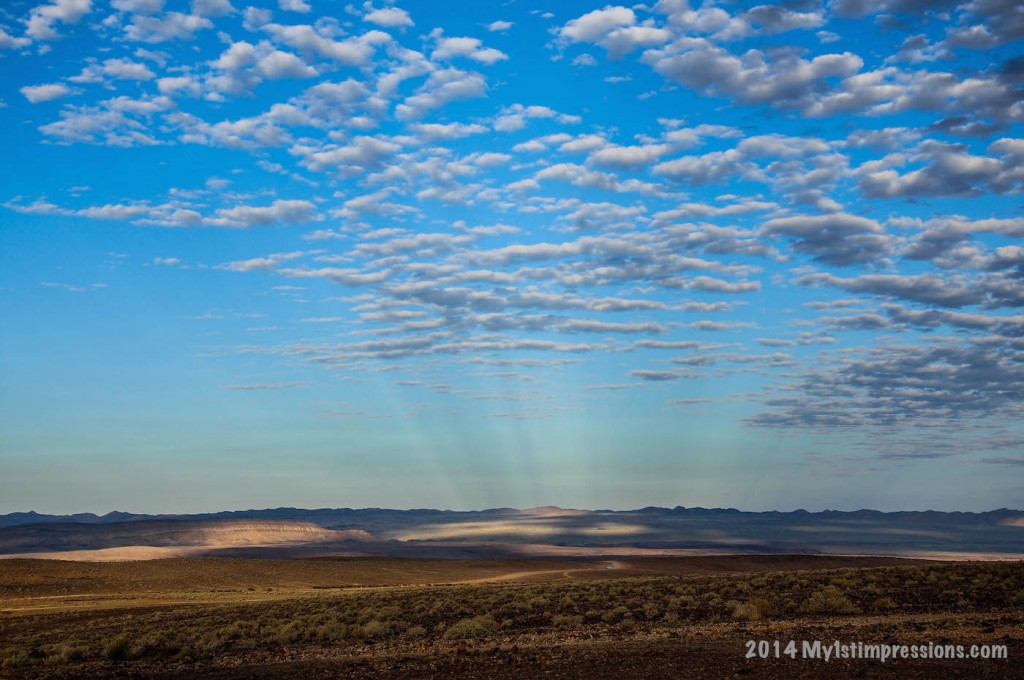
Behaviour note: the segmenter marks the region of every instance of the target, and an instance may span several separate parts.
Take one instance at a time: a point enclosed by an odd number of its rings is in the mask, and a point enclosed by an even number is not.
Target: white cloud
[[[149,211],[149,207],[145,205],[124,205],[117,204],[113,205],[107,205],[85,208],[76,212],[75,214],[93,219],[110,220],[122,220],[131,219],[145,214]]]
[[[93,107],[66,107],[61,112],[61,119],[41,126],[40,132],[64,142],[83,142],[125,147],[140,145],[155,145],[159,143],[149,132],[144,124],[132,116],[140,116],[145,119],[154,113],[164,111],[173,106],[173,101],[166,97],[135,100],[125,97],[119,97],[103,101]]]
[[[256,61],[256,47],[252,44],[246,41],[232,42],[229,47],[214,61],[210,64],[213,68],[229,71],[233,71],[253,65]]]
[[[649,22],[642,25],[636,25],[636,16],[632,9],[619,6],[610,6],[600,10],[595,10],[568,22],[558,30],[559,39],[564,43],[588,43],[600,45],[607,50],[611,58],[616,59],[638,48],[663,44],[671,40],[672,35],[668,30],[655,26]],[[574,65],[591,65],[587,59],[578,63],[574,60]]]
[[[559,151],[573,153],[589,152],[607,146],[608,142],[602,135],[589,134],[591,135],[582,135],[564,143],[559,147]]]
[[[162,10],[164,5],[164,0],[112,0],[111,5],[116,10],[137,14],[153,14]]]
[[[648,47],[665,43],[671,39],[671,33],[664,29],[647,26],[631,26],[615,29],[603,38],[598,44],[606,48],[611,58],[618,58],[641,47]]]
[[[180,92],[188,95],[194,97],[200,96],[202,89],[199,79],[193,75],[166,77],[157,79],[157,87],[161,94],[172,96]]]
[[[319,219],[314,203],[304,200],[276,200],[269,206],[260,207],[243,205],[232,208],[217,210],[214,217],[206,218],[203,223],[213,226],[236,228],[247,228],[257,226],[267,226],[279,223],[290,224],[304,223]]]
[[[296,79],[309,78],[318,75],[317,71],[293,54],[280,51],[274,51],[261,59],[256,68],[261,75],[269,79]]]
[[[377,46],[390,44],[393,40],[389,34],[374,29],[360,36],[338,41],[320,34],[312,25],[293,25],[267,24],[261,27],[277,40],[304,53],[310,53],[351,66],[362,66],[369,62]]]
[[[532,139],[522,143],[517,144],[511,149],[515,152],[539,152],[547,150],[550,145],[562,143],[572,139],[571,135],[564,133],[557,133]]]
[[[353,139],[348,145],[314,151],[305,156],[301,164],[313,171],[335,171],[344,175],[354,175],[359,174],[369,168],[374,168],[400,151],[402,147],[386,139],[364,136],[360,136]]]
[[[269,10],[249,6],[243,12],[243,27],[247,30],[255,32],[259,30],[272,21],[273,13]]]
[[[160,17],[133,15],[131,23],[125,27],[125,34],[128,40],[152,43],[158,43],[176,40],[192,40],[197,31],[214,27],[212,23],[208,18],[177,12],[169,12]]]
[[[873,14],[878,14],[888,12],[897,13],[922,14],[929,9],[934,8],[950,7],[957,3],[950,0],[834,0],[828,4],[831,11],[837,16],[845,18],[855,18]]]
[[[703,124],[693,127],[679,127],[671,125],[665,126],[674,128],[667,131],[663,136],[666,141],[683,148],[693,147],[703,142],[709,137],[722,139],[741,137],[742,133],[736,128],[721,125]],[[667,124],[671,121],[663,121]]]
[[[367,215],[398,215],[408,213],[415,213],[416,209],[400,204],[391,202],[387,200],[394,192],[393,187],[387,187],[379,191],[345,200],[343,207],[332,212],[332,216],[347,219],[352,219]]]
[[[862,262],[874,263],[880,261],[889,254],[889,250],[896,242],[895,238],[885,233],[883,228],[875,221],[858,216],[841,213],[828,215],[796,215],[768,220],[758,232],[765,235],[784,235],[794,238],[792,250],[810,254],[816,261],[841,266]]]
[[[48,202],[44,199],[38,199],[29,205],[23,205],[15,200],[4,203],[4,207],[20,213],[86,217],[91,219],[112,220],[121,220],[132,219],[147,214],[152,209],[147,203],[124,204],[107,204],[100,206],[92,206],[80,209],[68,209]]]
[[[231,185],[231,180],[218,177],[211,177],[206,180],[204,184],[207,188],[216,191],[220,191]]]
[[[32,86],[26,86],[19,89],[29,102],[34,104],[48,101],[66,96],[71,93],[70,89],[62,83],[55,83]]]
[[[688,40],[662,50],[650,50],[644,53],[643,60],[665,77],[707,95],[730,97],[745,103],[768,103],[784,108],[800,108],[811,105],[812,95],[825,79],[854,75],[863,65],[863,59],[851,53],[819,55],[808,61],[790,53],[783,53],[773,61],[768,61],[767,55],[758,50],[749,50],[739,57],[724,49],[701,40]]]
[[[192,0],[192,15],[199,16],[220,17],[236,12],[235,8],[231,5],[230,0]]]
[[[456,122],[446,124],[432,123],[428,124],[414,123],[407,126],[408,130],[422,140],[430,142],[441,140],[455,139],[486,132],[487,128],[478,124],[470,124]]]
[[[487,30],[493,32],[498,32],[505,31],[509,29],[514,25],[513,22],[506,21],[502,20],[497,20],[487,25]]]
[[[282,10],[300,13],[308,13],[313,9],[308,3],[303,0],[278,0],[278,5]]]
[[[376,9],[369,12],[363,17],[364,21],[389,28],[411,27],[414,23],[406,11],[396,7],[387,7],[389,8]]]
[[[560,163],[545,168],[537,172],[534,176],[534,180],[550,180],[565,181],[577,186],[599,189],[618,193],[625,192],[638,192],[643,194],[656,195],[665,194],[664,189],[658,185],[634,179],[621,180],[615,174],[596,171],[577,164],[567,163]]]
[[[889,168],[881,169],[878,162],[866,162],[859,170],[858,188],[869,198],[882,198],[904,196],[938,196],[967,195],[979,193],[983,190],[996,194],[1000,194],[1019,191],[1024,183],[1024,142],[1018,139],[1004,138],[989,145],[988,152],[994,156],[973,155],[964,146],[928,140],[922,143],[916,153],[908,158],[901,155],[893,159],[894,166],[898,167],[909,161],[924,163],[924,167],[903,173]]]
[[[630,169],[647,165],[671,151],[673,147],[667,144],[650,144],[638,146],[607,146],[590,154],[587,161],[600,166],[624,169]]]
[[[580,117],[572,115],[560,113],[548,107],[535,105],[527,106],[517,103],[503,109],[493,123],[494,129],[500,132],[513,132],[525,128],[528,119],[555,119],[559,122],[573,124],[580,122]]]
[[[759,5],[733,15],[721,8],[705,3],[696,11],[686,3],[669,0],[663,0],[655,7],[655,11],[668,15],[668,24],[676,35],[690,37],[703,35],[716,42],[735,41],[758,35],[772,35],[799,29],[807,30],[822,26],[825,22],[824,13],[820,10],[802,12],[771,4]]]
[[[224,146],[230,148],[258,148],[274,146],[282,146],[290,142],[291,138],[282,124],[282,117],[289,122],[296,111],[286,105],[276,105],[266,113],[256,116],[211,124],[195,116],[179,112],[174,112],[166,116],[166,121],[181,129],[179,140],[186,143]]]
[[[31,44],[31,39],[27,38],[18,38],[10,35],[0,26],[0,50],[5,49],[17,49]]]
[[[109,59],[103,62],[103,69],[105,73],[117,79],[134,80],[150,80],[155,78],[155,74],[147,67],[144,64],[126,59]]]
[[[485,152],[473,156],[471,162],[481,167],[489,168],[496,167],[503,165],[513,158],[507,154],[495,152]]]
[[[678,181],[686,181],[699,184],[725,181],[738,174],[746,168],[748,161],[740,152],[734,149],[712,152],[702,155],[694,155],[684,156],[658,164],[653,169],[654,173],[666,176]]]
[[[400,120],[409,120],[417,118],[430,110],[440,108],[453,101],[484,96],[486,92],[486,85],[484,79],[479,73],[467,72],[453,68],[433,72],[422,86],[416,92],[395,108],[395,115]]]
[[[450,38],[441,38],[431,56],[435,60],[450,60],[456,57],[465,57],[488,65],[508,59],[507,55],[496,49],[483,47],[480,39],[465,37],[454,37]]]
[[[173,211],[165,221],[159,222],[165,226],[188,227],[197,226],[202,223],[202,216],[199,212],[189,209],[182,208]]]
[[[52,40],[59,37],[54,27],[54,23],[77,24],[81,18],[92,10],[91,0],[56,0],[54,3],[35,7],[30,12],[29,18],[26,22],[26,35],[38,40]]]
[[[301,251],[294,251],[296,252],[274,253],[264,257],[228,262],[217,266],[216,268],[236,272],[272,271],[282,264],[302,257],[305,253]]]
[[[626,26],[633,26],[636,22],[635,13],[631,9],[620,6],[610,6],[603,9],[592,11],[576,19],[570,21],[559,30],[560,37],[571,42],[585,42],[596,43],[614,29]]]
[[[250,95],[264,79],[302,79],[317,76],[318,72],[297,56],[291,53],[278,50],[268,41],[262,41],[256,45],[243,41],[233,42],[216,60],[209,64],[221,73],[206,77],[205,82],[206,90],[238,96]],[[191,83],[178,81],[169,81],[165,87],[172,88],[179,84],[185,87],[190,87]],[[279,113],[293,104],[279,104],[274,107]]]
[[[82,83],[98,83],[110,78],[122,80],[153,80],[157,75],[144,64],[126,59],[108,59],[100,63],[93,63],[86,66],[80,74],[69,78],[69,82]]]

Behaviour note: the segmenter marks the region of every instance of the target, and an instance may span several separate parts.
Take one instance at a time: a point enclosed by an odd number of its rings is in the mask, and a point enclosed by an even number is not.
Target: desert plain
[[[1024,678],[1024,566],[1019,513],[760,513],[678,508],[596,512],[543,508],[462,513],[369,510],[259,511],[212,517],[84,517],[6,516],[0,538],[0,671],[5,678],[380,678],[412,678],[945,677]],[[984,649],[1007,658],[804,659],[803,642],[904,645]],[[775,653],[777,640],[782,652],[794,640],[798,653]]]

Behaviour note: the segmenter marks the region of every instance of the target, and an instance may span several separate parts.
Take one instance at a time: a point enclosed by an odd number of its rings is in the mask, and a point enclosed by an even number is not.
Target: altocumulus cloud
[[[624,439],[638,440],[659,429],[635,426],[653,417],[674,435],[701,425],[690,412],[715,413],[744,451],[799,430],[838,460],[848,443],[875,466],[941,467],[962,457],[1011,473],[1018,469],[1024,339],[1024,222],[1019,216],[1024,177],[1024,25],[1019,4],[1003,0],[867,0],[746,6],[665,0],[647,5],[585,4],[544,12],[467,2],[448,8],[387,2],[340,5],[302,0],[202,0],[175,6],[155,0],[52,0],[11,8],[0,20],[0,59],[6,59],[12,95],[0,108],[12,156],[38,161],[5,169],[3,208],[26,238],[13,256],[86,266],[59,238],[41,243],[47,228],[87,230],[100,252],[125,253],[108,288],[70,282],[101,280],[89,269],[52,277],[11,267],[15,304],[27,304],[17,291],[91,291],[128,304],[125,291],[182,291],[183,318],[201,321],[181,334],[206,355],[254,362],[253,370],[216,382],[216,393],[274,391],[236,404],[279,399],[324,418],[353,422],[392,409],[381,385],[401,390],[422,414],[442,402],[448,418],[513,420],[539,442],[551,434],[528,429],[542,419],[573,432],[621,395]],[[215,290],[240,308],[211,316],[189,290]],[[366,400],[351,410],[293,396],[317,390],[332,404]]]

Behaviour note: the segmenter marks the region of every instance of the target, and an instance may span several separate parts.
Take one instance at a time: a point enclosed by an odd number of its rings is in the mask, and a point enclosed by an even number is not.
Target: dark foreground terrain
[[[0,562],[0,677],[9,678],[405,678],[657,678],[712,677],[791,678],[811,677],[1024,678],[1024,563],[1009,561],[964,563],[792,556],[734,556],[726,557],[583,560],[401,560],[376,558],[296,560],[190,559],[100,563],[15,560]],[[802,659],[804,642],[959,645],[997,645],[1007,659]],[[796,658],[775,658],[773,641],[796,641]],[[747,658],[748,640],[769,642],[767,658]]]

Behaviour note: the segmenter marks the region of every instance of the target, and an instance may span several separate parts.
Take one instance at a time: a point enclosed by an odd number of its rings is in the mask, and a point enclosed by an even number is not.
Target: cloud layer
[[[14,94],[0,112],[26,169],[8,177],[7,219],[24,225],[67,224],[69,229],[129,230],[138,279],[273,300],[259,324],[218,310],[215,355],[259,361],[262,370],[226,377],[221,390],[231,397],[304,394],[321,378],[346,384],[381,381],[415,401],[502,402],[502,414],[530,420],[587,412],[624,393],[675,416],[681,408],[719,409],[725,424],[748,433],[858,447],[877,465],[923,464],[960,453],[921,450],[925,435],[980,442],[978,462],[1001,462],[1020,453],[1024,334],[1024,203],[1024,22],[1018,4],[996,0],[927,3],[898,0],[729,6],[661,0],[652,6],[590,6],[538,12],[473,8],[472,22],[450,21],[425,7],[369,2],[342,7],[295,0],[243,4],[206,0],[173,7],[158,0],[59,0],[7,12],[0,20],[0,56],[8,65]],[[81,274],[78,278],[38,277],[49,293],[117,294]],[[582,371],[562,386],[544,382],[553,366]]]

